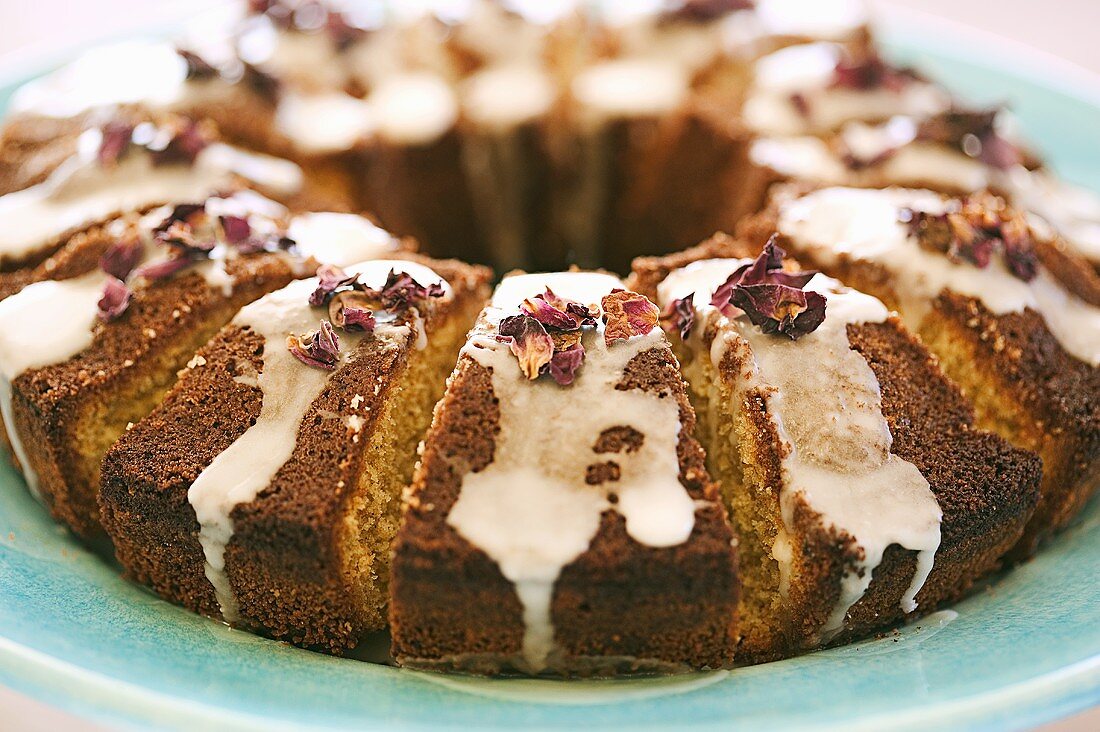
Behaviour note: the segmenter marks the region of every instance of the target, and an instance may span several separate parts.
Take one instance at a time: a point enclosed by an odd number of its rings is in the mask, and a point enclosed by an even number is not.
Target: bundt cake
[[[342,214],[307,214],[288,224],[297,241],[288,237],[286,208],[247,190],[223,197],[193,198],[149,211],[128,213],[57,240],[60,246],[39,268],[0,275],[9,296],[0,301],[0,368],[6,436],[28,483],[58,519],[84,538],[101,534],[96,501],[101,457],[127,426],[152,410],[195,351],[228,321],[241,306],[316,269],[314,253],[337,263],[367,251],[376,255],[404,246],[363,221],[361,231],[340,223]],[[194,196],[203,189],[191,187],[180,192]],[[35,226],[49,223],[34,215]]]
[[[973,413],[958,389],[946,379],[925,348],[880,301],[818,273],[783,270],[783,252],[770,241],[755,259],[739,257],[752,248],[720,235],[684,253],[636,262],[633,283],[661,304],[698,412],[711,471],[720,484],[738,539],[742,584],[739,660],[759,662],[863,636],[959,597],[975,580],[998,566],[998,560],[1020,537],[1037,500],[1041,466],[1037,458],[973,427]]]
[[[1094,492],[1100,476],[1100,297],[1090,265],[1029,225],[1028,219],[989,194],[956,199],[926,190],[900,189],[869,190],[835,187],[802,194],[780,191],[769,211],[744,223],[742,233],[756,243],[778,231],[778,243],[800,260],[876,296],[901,315],[939,359],[944,371],[964,389],[976,409],[979,425],[1042,457],[1043,477],[1040,502],[1016,553],[1028,556],[1045,535],[1070,521]]]
[[[506,276],[471,332],[428,433],[395,549],[390,617],[395,659],[406,666],[483,673],[510,671],[587,675],[722,667],[731,662],[736,644],[736,554],[728,523],[693,433],[695,417],[673,354],[658,324],[656,307],[611,275],[589,272]]]
[[[956,599],[1001,563],[1025,558],[1080,511],[1100,477],[1100,199],[1060,181],[1017,135],[1007,112],[968,109],[937,83],[880,57],[861,0],[249,0],[187,26],[176,41],[132,41],[98,49],[16,91],[0,138],[0,411],[13,458],[52,514],[84,540],[110,540],[126,573],[167,599],[240,628],[336,654],[389,625],[398,664],[437,671],[595,676],[714,668],[773,659],[866,636]],[[490,270],[449,257],[511,269],[489,301]]]
[[[399,524],[401,491],[410,479],[418,444],[466,333],[487,296],[487,270],[451,262],[409,257],[409,261],[378,259],[343,269],[322,266],[318,278],[297,281],[248,305],[190,360],[175,387],[152,413],[129,429],[105,457],[100,502],[104,523],[125,571],[166,598],[215,618],[306,646],[336,651],[354,646],[362,632],[384,628],[390,542]]]

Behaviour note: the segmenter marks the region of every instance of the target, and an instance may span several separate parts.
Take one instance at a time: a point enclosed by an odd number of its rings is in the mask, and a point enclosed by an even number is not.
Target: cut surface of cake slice
[[[452,261],[436,261],[409,255],[410,260],[372,260],[341,269],[322,267],[318,278],[298,281],[251,304],[194,356],[164,402],[122,437],[104,459],[101,500],[104,522],[127,573],[165,598],[212,617],[300,645],[337,652],[355,645],[362,633],[385,627],[390,542],[399,522],[401,493],[411,477],[417,447],[466,333],[488,295],[488,271]]]
[[[655,305],[625,289],[618,278],[598,272],[506,276],[470,335],[426,439],[395,549],[391,619],[395,659],[410,667],[489,674],[505,673],[591,675],[712,668],[730,664],[736,640],[737,562],[731,532],[693,432],[694,416],[674,357],[657,323]]]
[[[981,427],[1000,433],[1013,444],[1037,452],[1043,460],[1042,498],[1017,553],[1026,557],[1041,538],[1069,522],[1093,493],[1100,478],[1100,299],[1090,265],[1041,233],[1000,199],[985,194],[957,200],[927,191],[904,189],[869,190],[829,188],[802,195],[787,196],[781,190],[769,212],[747,222],[742,232],[756,242],[778,230],[780,244],[806,264],[817,267],[879,297],[902,316],[939,359],[946,373],[960,385],[974,404]]]
[[[783,657],[823,645],[858,639],[963,595],[976,579],[996,568],[1000,557],[1018,540],[1036,502],[1040,470],[1039,459],[973,427],[973,413],[924,348],[878,300],[820,274],[782,270],[782,252],[770,244],[756,259],[738,258],[750,248],[723,236],[663,260],[638,260],[633,284],[655,294],[663,308],[698,412],[711,471],[721,485],[738,534],[742,583],[740,661],[755,662]]]
[[[339,254],[360,258],[408,247],[360,218],[338,214],[308,214],[289,222],[297,241],[288,238],[288,211],[282,206],[247,190],[225,197],[214,197],[128,214],[73,236],[46,263],[51,271],[34,270],[8,297],[0,301],[0,371],[4,388],[3,411],[6,434],[31,489],[39,495],[53,514],[82,537],[101,535],[96,504],[100,459],[129,423],[137,421],[154,407],[191,355],[227,322],[241,306],[316,269],[314,255],[330,259]]]

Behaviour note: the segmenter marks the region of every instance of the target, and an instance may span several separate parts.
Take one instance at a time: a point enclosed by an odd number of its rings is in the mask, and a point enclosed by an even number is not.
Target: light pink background
[[[54,58],[72,45],[138,31],[152,23],[164,21],[217,4],[220,0],[0,0],[0,70]],[[1075,63],[1096,74],[1100,86],[1100,42],[1096,39],[1100,24],[1100,0],[869,0],[884,12],[933,14],[992,33]],[[0,727],[11,732],[44,732],[64,729],[85,732],[98,728],[0,687]],[[1100,730],[1100,707],[1075,718],[1044,727],[1044,732],[1080,732]]]

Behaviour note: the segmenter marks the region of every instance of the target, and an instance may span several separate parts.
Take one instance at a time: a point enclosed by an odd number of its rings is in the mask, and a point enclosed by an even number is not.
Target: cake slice
[[[323,204],[325,200],[306,187],[300,167],[286,160],[249,153],[220,142],[213,127],[184,117],[170,116],[153,119],[121,115],[80,135],[79,150],[54,169],[42,183],[0,196],[0,215],[6,223],[0,235],[0,273],[27,268],[41,263],[74,234],[124,213],[147,210],[169,203],[195,202],[216,193],[251,188],[299,209]]]
[[[352,647],[364,632],[384,628],[389,574],[389,546],[400,517],[400,493],[411,476],[417,446],[465,335],[488,294],[488,271],[451,261],[369,260],[346,269],[322,268],[318,279],[300,280],[247,306],[193,357],[160,407],[129,429],[104,458],[101,499],[103,519],[126,573],[167,599],[228,623],[312,648],[337,652]]]
[[[0,364],[5,432],[30,488],[40,496],[53,515],[79,535],[90,538],[101,535],[96,502],[101,457],[130,423],[139,420],[155,406],[191,355],[247,303],[316,269],[313,254],[337,262],[409,247],[350,214],[308,214],[288,222],[286,208],[247,190],[223,197],[203,198],[124,215],[70,237],[61,249],[21,283],[8,282],[17,292],[0,301]]]
[[[809,266],[814,266],[878,297],[899,313],[938,357],[946,373],[963,388],[976,409],[979,425],[1042,457],[1044,471],[1040,503],[1015,554],[1027,557],[1043,537],[1068,523],[1094,493],[1100,474],[1100,296],[1090,266],[1055,240],[1048,239],[997,197],[980,195],[956,200],[928,191],[905,189],[868,190],[829,188],[801,195],[780,193],[767,213],[746,223],[744,234],[757,243],[778,230],[780,244]]]
[[[927,351],[882,302],[820,274],[782,270],[782,251],[770,243],[755,259],[741,258],[750,248],[721,235],[685,253],[635,263],[634,284],[660,301],[698,413],[711,471],[720,484],[737,532],[742,582],[740,661],[759,662],[861,638],[960,597],[1018,541],[1038,498],[1040,460],[973,426],[973,412]]]
[[[574,272],[505,277],[470,335],[428,432],[395,548],[390,619],[395,659],[409,667],[489,674],[503,673],[589,675],[714,668],[730,664],[736,642],[737,563],[731,532],[693,433],[695,418],[673,355],[657,324],[657,309],[641,296],[625,291],[619,278],[600,273]]]

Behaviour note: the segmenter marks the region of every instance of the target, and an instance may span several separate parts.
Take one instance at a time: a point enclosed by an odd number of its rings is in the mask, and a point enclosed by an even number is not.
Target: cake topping
[[[917,133],[917,139],[943,144],[954,148],[965,154],[999,170],[1007,170],[1022,163],[1024,156],[1019,148],[1000,134],[997,127],[997,119],[1002,110],[998,108],[973,111],[955,107],[922,122]]]
[[[694,305],[694,293],[690,293],[685,297],[673,298],[660,317],[668,332],[677,332],[682,340],[687,340],[694,325],[695,314]]]
[[[524,376],[530,380],[537,379],[546,369],[547,373],[554,353],[554,343],[541,323],[534,317],[527,315],[505,317],[500,323],[498,329],[499,337],[508,341],[511,352],[516,356]]]
[[[346,330],[373,330],[374,320],[373,311],[384,310],[392,313],[412,307],[428,299],[442,297],[445,291],[439,281],[423,286],[406,272],[390,271],[384,285],[378,289],[371,288],[359,281],[358,275],[350,275],[335,265],[324,264],[317,271],[318,285],[309,298],[309,304],[313,306],[329,305],[329,311],[334,323]]]
[[[143,148],[149,152],[154,165],[163,165],[179,163],[193,164],[198,155],[213,141],[213,131],[209,125],[186,118],[173,118],[160,126],[147,122],[135,125],[119,121],[113,121],[104,126],[97,158],[103,167],[114,167],[134,147]]]
[[[665,11],[660,16],[660,21],[684,21],[696,23],[706,23],[720,18],[732,12],[752,9],[755,5],[755,0],[673,0]]]
[[[125,280],[141,260],[145,249],[144,244],[139,236],[133,235],[124,237],[109,247],[102,256],[99,263],[100,269],[115,278]]]
[[[715,291],[711,304],[728,317],[735,317],[739,311],[745,313],[753,324],[767,334],[781,334],[795,340],[816,330],[825,319],[826,299],[821,293],[804,290],[805,284],[817,273],[810,271],[793,273],[784,271],[781,265],[786,252],[777,246],[773,234],[761,253],[752,263],[741,266]]]
[[[319,329],[302,336],[289,335],[286,340],[287,347],[294,356],[302,362],[310,366],[327,370],[334,370],[339,360],[340,346],[339,339],[330,322],[326,320],[321,320]]]
[[[633,337],[649,334],[659,323],[660,310],[643,295],[622,289],[617,289],[602,298],[603,318],[605,325],[604,338],[607,345],[611,345],[618,341],[628,340]]]
[[[98,316],[102,321],[110,321],[116,319],[128,308],[132,294],[131,290],[122,280],[112,276],[107,278],[101,299],[97,302]]]
[[[1008,209],[1002,199],[985,193],[963,199],[951,201],[943,213],[934,213],[904,208],[899,213],[900,220],[909,225],[910,232],[923,248],[943,253],[954,262],[966,261],[980,268],[988,267],[994,255],[999,254],[1010,272],[1019,279],[1029,282],[1037,275],[1038,261],[1030,227],[1023,214]]]
[[[196,81],[207,80],[215,78],[219,75],[217,68],[210,63],[198,54],[187,49],[177,48],[176,51],[186,64],[186,80],[191,81]]]
[[[900,92],[909,83],[920,78],[913,70],[894,66],[888,63],[874,51],[870,51],[857,58],[843,56],[837,61],[831,87],[866,91],[880,89],[896,92]]]
[[[548,288],[544,293],[525,299],[520,308],[527,314],[533,317],[548,329],[554,329],[562,331],[573,331],[585,326],[595,326],[599,314],[589,307],[576,302],[559,297]]]

